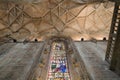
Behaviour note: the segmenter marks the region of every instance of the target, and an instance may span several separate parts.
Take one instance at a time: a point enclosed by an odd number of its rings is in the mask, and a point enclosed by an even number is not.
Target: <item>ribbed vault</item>
[[[111,23],[112,15],[113,11],[113,7],[114,3],[112,2],[100,0],[33,0],[35,1],[29,0],[29,2],[26,2],[28,0],[23,0],[24,2],[16,2],[13,0],[13,2],[12,2],[9,0],[9,2],[2,0],[2,1],[0,4],[0,37],[2,38],[6,37],[15,39],[20,40],[29,39],[31,40],[35,38],[42,39],[44,39],[53,36],[69,36],[73,38],[74,40],[78,40],[83,37],[84,38],[88,40],[92,39],[92,38],[96,39],[100,39],[104,37],[108,37],[110,27]]]

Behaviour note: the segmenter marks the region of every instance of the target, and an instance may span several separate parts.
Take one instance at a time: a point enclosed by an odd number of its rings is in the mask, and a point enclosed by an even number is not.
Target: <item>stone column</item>
[[[119,75],[120,75],[120,2],[116,2],[115,5],[114,14],[112,23],[110,35],[109,39],[111,39],[111,43],[110,44],[112,45],[107,47],[111,47],[109,49],[109,54],[112,54],[108,56],[111,57],[110,62],[110,70],[114,71],[115,72]]]

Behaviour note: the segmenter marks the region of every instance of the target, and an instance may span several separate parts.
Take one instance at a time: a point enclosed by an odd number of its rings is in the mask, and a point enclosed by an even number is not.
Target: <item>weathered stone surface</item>
[[[6,50],[7,51],[2,51],[2,46],[0,46],[0,53],[1,51],[5,53],[2,54],[6,54],[4,56],[0,57],[0,80],[27,80],[27,78],[30,73],[30,71],[33,65],[35,65],[34,63],[36,59],[36,58],[40,52],[42,48],[43,43],[28,43],[24,45],[23,43],[16,43],[18,44],[10,43],[6,43],[8,44],[3,46]],[[8,49],[9,46],[10,46],[12,47]],[[13,47],[11,46],[14,45]]]
[[[95,43],[91,42],[75,42],[75,44],[78,50],[80,55],[81,55],[82,58],[88,71],[88,72],[93,80],[120,80],[120,76],[119,78],[118,75],[113,72],[109,70],[109,66],[105,60],[104,61],[105,57],[105,54],[107,45],[105,44],[108,42],[99,42]]]

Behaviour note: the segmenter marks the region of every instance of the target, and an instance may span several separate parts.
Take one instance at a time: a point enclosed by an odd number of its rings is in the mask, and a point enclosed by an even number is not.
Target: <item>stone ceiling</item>
[[[54,36],[67,36],[71,37],[75,40],[80,40],[80,38],[85,38],[86,40],[95,39],[101,39],[104,37],[108,37],[109,32],[112,18],[113,11],[113,7],[114,3],[112,2],[100,0],[23,0],[24,2],[23,2],[19,0],[16,2],[17,0],[1,0],[0,5],[0,38],[2,38],[6,37],[15,39],[20,40],[28,39],[33,40],[31,39],[37,38],[40,40],[46,39],[46,38]],[[29,1],[29,2],[25,2],[27,1]]]

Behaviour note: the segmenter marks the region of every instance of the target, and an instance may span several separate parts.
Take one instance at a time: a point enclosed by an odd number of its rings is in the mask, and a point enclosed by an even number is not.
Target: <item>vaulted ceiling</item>
[[[75,40],[79,40],[80,38],[84,38],[87,40],[89,40],[93,38],[96,39],[100,39],[104,37],[108,37],[109,32],[112,18],[114,3],[109,1],[104,0],[21,0],[1,0],[0,5],[0,38],[5,38],[5,37],[9,38],[13,38],[19,40],[29,39],[31,40],[35,38],[41,39],[45,39],[52,36],[69,36],[73,38]]]

